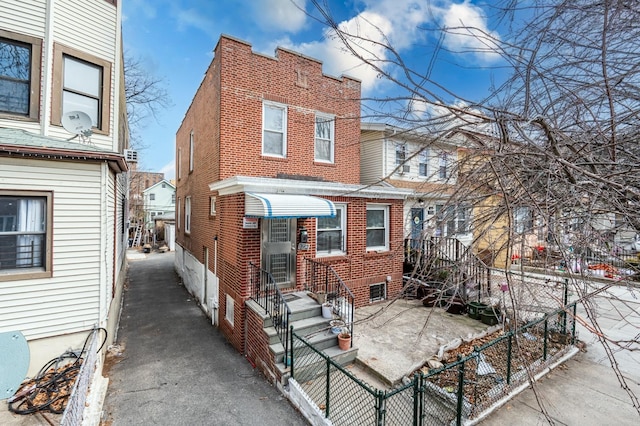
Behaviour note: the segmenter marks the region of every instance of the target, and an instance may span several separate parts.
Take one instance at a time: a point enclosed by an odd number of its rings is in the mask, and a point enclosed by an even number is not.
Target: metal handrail
[[[419,268],[417,271],[428,272],[443,270],[454,272],[452,276],[454,287],[466,288],[467,284],[475,282],[481,286],[477,294],[479,300],[482,293],[490,294],[491,275],[490,268],[468,248],[455,238],[439,237],[432,237],[425,239],[405,239],[405,263],[412,264],[418,264]],[[462,291],[461,297],[466,298],[466,291]]]
[[[289,328],[291,314],[291,310],[285,300],[276,282],[271,273],[262,269],[251,262],[249,262],[251,277],[251,299],[255,301],[261,307],[270,318],[280,340],[283,345],[285,356],[288,352],[288,347],[290,339]]]
[[[333,304],[334,310],[349,330],[349,334],[353,335],[354,309],[354,295],[334,269],[329,265],[313,259],[305,258],[308,265],[306,269],[306,277],[305,290],[317,293],[323,291],[327,294],[327,301]],[[350,345],[353,346],[353,338]]]

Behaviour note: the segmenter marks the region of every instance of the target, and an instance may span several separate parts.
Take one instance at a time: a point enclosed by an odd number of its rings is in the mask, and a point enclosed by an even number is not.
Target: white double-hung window
[[[385,250],[389,250],[389,207],[386,205],[381,205],[372,204],[367,205],[366,218],[366,242],[367,250],[372,251]]]
[[[334,163],[334,136],[335,122],[334,117],[326,115],[317,114],[315,118],[315,161]]]
[[[346,205],[342,205],[336,204],[336,213],[335,217],[317,218],[317,235],[316,237],[317,245],[316,249],[318,256],[329,255],[341,255],[346,253]]]
[[[262,120],[263,126],[262,149],[262,154],[267,156],[286,157],[286,142],[287,136],[286,132],[287,124],[287,108],[285,105],[269,102],[263,102],[263,113]]]

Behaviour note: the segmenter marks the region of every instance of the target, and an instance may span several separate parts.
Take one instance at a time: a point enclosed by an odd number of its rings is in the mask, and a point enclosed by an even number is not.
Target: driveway
[[[308,425],[307,421],[274,386],[270,385],[262,374],[255,370],[244,357],[229,345],[181,284],[173,268],[174,253],[151,253],[142,259],[130,261],[128,280],[116,346],[112,349],[105,368],[110,381],[104,405],[103,425],[123,425]]]

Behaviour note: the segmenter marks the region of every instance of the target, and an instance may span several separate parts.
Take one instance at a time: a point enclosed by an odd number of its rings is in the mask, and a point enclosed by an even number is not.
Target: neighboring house
[[[143,191],[143,197],[144,205],[143,205],[145,229],[153,237],[149,242],[155,243],[164,240],[164,231],[161,236],[157,233],[155,217],[159,216],[163,216],[168,214],[175,215],[176,201],[176,188],[172,183],[166,180],[162,180]]]
[[[407,239],[418,240],[435,236],[456,238],[466,245],[470,245],[473,239],[472,226],[472,207],[468,204],[451,200],[457,183],[457,169],[458,153],[465,141],[460,135],[455,133],[436,141],[430,135],[412,130],[407,130],[381,123],[361,123],[361,152],[360,167],[361,183],[368,184],[384,183],[399,188],[411,189],[413,193],[404,202],[404,234]]]
[[[135,163],[132,166],[130,173],[129,186],[129,218],[130,224],[133,228],[138,224],[143,224],[145,220],[144,209],[144,202],[143,191],[151,186],[156,184],[164,179],[164,173],[141,171],[137,170]]]
[[[248,43],[222,35],[214,51],[214,57],[176,135],[177,212],[176,223],[176,268],[188,288],[212,316],[213,321],[236,349],[250,351],[255,341],[248,340],[246,302],[250,297],[250,263],[271,274],[283,292],[304,289],[307,259],[317,260],[331,265],[355,295],[355,306],[361,306],[399,294],[402,284],[403,199],[412,191],[378,185],[364,186],[360,184],[360,81],[344,76],[338,78],[323,74],[321,62],[278,47],[274,58],[254,53]]]
[[[109,332],[103,350],[114,340],[126,268],[127,168],[123,153],[128,146],[128,129],[124,95],[121,30],[121,8],[116,2],[103,0],[77,0],[35,1],[3,0],[0,9],[0,332],[21,331],[26,338],[30,349],[29,375],[34,376],[50,360],[70,349],[81,349],[92,327],[103,327]],[[74,130],[73,119],[89,117],[92,134],[76,136],[61,126],[65,120],[73,124],[66,129]]]

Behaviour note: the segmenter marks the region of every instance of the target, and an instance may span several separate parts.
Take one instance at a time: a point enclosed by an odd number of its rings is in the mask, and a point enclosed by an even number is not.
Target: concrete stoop
[[[286,294],[287,303],[291,311],[290,324],[293,328],[295,334],[305,338],[315,349],[322,352],[339,364],[345,366],[354,362],[357,355],[357,348],[353,347],[347,350],[341,350],[338,346],[337,335],[332,332],[329,324],[330,319],[322,317],[321,305],[304,291]],[[271,323],[271,319],[265,318],[264,331],[269,340],[269,349],[275,363],[276,375],[281,378],[280,382],[284,387],[290,375],[289,359],[285,364],[285,356],[284,347]],[[324,360],[308,348],[302,347],[294,350],[294,358],[296,365],[300,365],[304,368],[312,368]],[[298,353],[301,359],[295,359]]]

